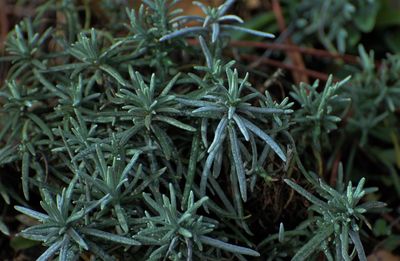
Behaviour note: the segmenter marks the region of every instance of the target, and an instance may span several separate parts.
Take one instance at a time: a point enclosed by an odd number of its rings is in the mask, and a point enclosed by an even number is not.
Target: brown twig
[[[242,58],[246,60],[253,61],[260,59],[260,63],[265,64],[284,69],[294,71],[305,74],[315,79],[319,79],[323,81],[327,81],[329,77],[327,74],[323,73],[313,70],[303,68],[299,68],[293,65],[288,64],[275,60],[263,57],[255,56],[257,55],[252,55],[242,54],[241,57]],[[258,47],[257,44],[261,44],[263,43],[253,42],[249,42],[248,41],[249,45],[244,44],[247,42],[243,41],[234,41],[236,42],[232,42],[232,46],[243,47],[245,46]],[[187,39],[187,42],[191,45],[197,45],[199,44],[197,39]],[[338,81],[338,79],[334,77],[334,81]],[[250,45],[254,44],[254,46]],[[264,48],[264,46],[261,47]]]
[[[336,158],[335,158],[331,172],[330,179],[330,185],[332,186],[336,186],[337,182],[337,180],[338,170],[341,158],[341,153],[339,152],[336,156]]]
[[[247,41],[233,41],[229,44],[234,47],[251,47],[263,49],[270,49],[290,52],[291,51],[295,51],[317,57],[323,57],[335,59],[339,59],[349,63],[356,64],[360,63],[357,56],[345,54],[343,55],[335,53],[332,53],[328,51],[320,49],[300,47],[295,45],[282,44],[272,43],[267,43]]]
[[[355,64],[359,64],[359,60],[358,57],[353,55],[332,53],[328,51],[320,49],[302,47],[294,45],[283,44],[277,43],[268,43],[248,41],[231,41],[229,46],[236,47],[250,47],[264,49],[269,49],[289,52],[292,51],[297,51],[309,55],[322,58],[330,58],[335,59],[342,60],[349,63]],[[199,42],[195,39],[187,39],[188,43],[193,45]]]
[[[323,81],[327,81],[329,77],[327,74],[312,70],[308,69],[300,68],[296,66],[288,64],[275,60],[267,58],[261,58],[261,63],[293,71],[304,74],[315,79],[319,79]],[[240,57],[246,60],[254,61],[255,59],[259,59],[259,57],[255,55],[251,55],[243,54]],[[334,78],[334,81],[338,81],[338,79]]]
[[[9,26],[8,15],[7,17],[8,11],[8,6],[5,1],[6,0],[0,0],[0,52],[3,48],[3,45],[7,35]]]
[[[279,2],[279,0],[272,0],[272,10],[274,13],[281,33],[286,31],[286,25],[281,6]],[[290,60],[292,61],[293,65],[297,67],[302,70],[306,70],[305,64],[302,56],[300,52],[293,50],[294,51],[289,51],[287,54]],[[307,82],[309,82],[307,74],[304,74],[294,70],[292,70],[293,76],[294,79],[296,83],[303,82],[309,83]],[[291,45],[293,45],[293,41],[292,43],[290,36],[285,39],[286,44]]]

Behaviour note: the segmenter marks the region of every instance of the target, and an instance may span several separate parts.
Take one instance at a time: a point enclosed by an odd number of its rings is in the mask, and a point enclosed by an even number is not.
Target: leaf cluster
[[[291,20],[295,22],[296,31],[295,36],[300,42],[312,38],[316,38],[323,44],[326,49],[335,52],[343,53],[350,47],[354,47],[358,42],[362,33],[370,32],[374,27],[377,14],[380,6],[380,2],[375,0],[341,0],[335,1],[313,0],[301,0],[297,1],[287,1],[288,6],[290,13]]]

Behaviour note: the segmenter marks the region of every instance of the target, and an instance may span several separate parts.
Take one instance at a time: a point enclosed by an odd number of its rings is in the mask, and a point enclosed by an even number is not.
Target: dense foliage
[[[315,260],[321,252],[330,260],[367,260],[362,241],[369,228],[368,213],[384,207],[384,203],[376,201],[376,188],[364,188],[365,179],[356,174],[355,157],[358,151],[373,149],[369,139],[380,139],[383,144],[394,144],[398,135],[400,90],[398,85],[399,57],[392,54],[377,70],[372,52],[368,55],[363,47],[359,47],[361,67],[351,66],[352,76],[339,81],[330,77],[324,85],[303,83],[282,90],[283,95],[273,88],[261,90],[254,85],[255,77],[230,56],[229,49],[231,32],[237,31],[268,39],[274,38],[272,34],[241,27],[242,18],[228,13],[234,2],[230,0],[215,8],[194,1],[203,11],[204,16],[183,16],[175,6],[177,0],[145,0],[138,10],[123,9],[122,3],[107,4],[114,23],[104,24],[100,21],[91,28],[90,19],[81,19],[82,13],[88,18],[88,9],[72,1],[50,0],[39,6],[34,19],[21,21],[9,35],[6,44],[7,55],[1,59],[12,63],[0,92],[2,107],[0,113],[0,165],[19,174],[23,196],[13,192],[6,173],[1,173],[0,192],[5,204],[14,204],[16,210],[36,220],[20,232],[20,236],[43,244],[46,248],[38,260],[75,260],[86,252],[101,260],[252,260],[257,256],[270,260]],[[292,211],[305,208],[295,191],[311,203],[307,212],[301,211],[303,220],[291,220],[287,231],[278,214],[276,219],[260,199],[279,186],[280,210],[290,205]],[[332,158],[325,155],[338,153],[336,143],[349,150],[349,157],[334,172],[337,178],[332,182],[324,180],[324,165],[332,167]],[[331,37],[320,39],[329,47],[335,39],[340,51],[345,51],[344,29],[336,26],[328,35],[339,35],[338,40]],[[396,175],[396,158],[383,156],[376,147],[371,153]],[[339,23],[343,28],[355,9],[367,12],[344,1],[337,1],[345,3],[346,14]],[[41,18],[49,12],[63,17],[59,24]],[[0,229],[5,234],[10,234],[7,227],[0,219]],[[358,1],[363,9],[375,1]],[[356,20],[353,27],[368,31]],[[353,186],[350,179],[358,179],[357,186]],[[396,189],[400,194],[400,183],[395,183]],[[307,32],[320,30],[308,27]],[[189,45],[187,38],[196,38]],[[34,203],[40,196],[40,206]],[[312,14],[311,19],[321,19]]]

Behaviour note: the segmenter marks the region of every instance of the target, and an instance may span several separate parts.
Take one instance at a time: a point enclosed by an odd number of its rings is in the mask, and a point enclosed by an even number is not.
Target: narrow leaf
[[[140,242],[137,241],[131,238],[121,236],[106,232],[97,229],[89,228],[83,228],[79,230],[85,234],[104,239],[108,241],[129,245],[140,245]]]
[[[265,141],[277,154],[285,163],[287,159],[284,152],[283,151],[275,141],[268,135],[258,127],[249,121],[243,118],[244,119],[242,119],[247,128],[251,131],[256,135]]]
[[[228,127],[229,135],[231,146],[231,150],[233,158],[235,169],[235,171],[237,175],[239,186],[240,191],[242,199],[246,202],[247,200],[247,188],[246,181],[245,172],[241,155],[238,143],[238,138],[235,130],[230,124]]]
[[[199,236],[199,240],[204,244],[219,248],[226,251],[235,253],[240,254],[258,257],[260,255],[258,252],[251,249],[231,244],[224,242],[220,240],[214,239],[207,236]]]

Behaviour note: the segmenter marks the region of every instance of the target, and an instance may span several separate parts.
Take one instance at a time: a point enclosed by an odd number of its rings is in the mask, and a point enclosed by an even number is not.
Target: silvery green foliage
[[[45,140],[50,143],[54,140],[54,136],[49,126],[43,120],[43,111],[47,107],[45,103],[52,95],[39,88],[34,87],[28,88],[19,83],[14,80],[6,81],[5,86],[0,93],[1,97],[5,98],[6,102],[2,108],[3,116],[7,118],[3,127],[0,133],[0,139],[4,139],[19,140],[17,147],[11,143],[7,144],[12,151],[20,156],[18,157],[13,157],[14,161],[21,159],[22,185],[25,198],[29,199],[28,177],[29,165],[38,171],[43,170],[40,165],[32,161],[32,157],[36,156],[37,146],[34,144],[40,140]],[[30,138],[32,132],[38,133],[34,137]],[[4,153],[8,151],[5,149]]]
[[[294,36],[295,40],[297,38],[304,40],[313,36],[317,37],[322,44],[330,51],[344,53],[348,46],[353,46],[357,43],[363,32],[369,32],[374,28],[375,20],[379,7],[379,1],[375,0],[297,0],[295,1],[286,1],[291,11],[291,17],[295,24],[297,31]]]
[[[144,199],[148,205],[156,215],[145,212],[146,216],[142,218],[142,222],[147,225],[134,237],[139,241],[154,245],[147,260],[155,260],[170,258],[173,260],[182,260],[203,259],[212,252],[207,249],[210,246],[237,254],[253,256],[259,256],[259,253],[251,249],[230,244],[220,240],[214,239],[209,236],[218,226],[218,221],[195,214],[208,198],[204,197],[194,203],[194,193],[190,192],[186,206],[181,206],[182,211],[178,211],[177,198],[173,186],[169,183],[170,196],[162,195],[162,202],[157,202],[146,194],[143,195]]]
[[[160,42],[159,39],[165,35],[171,33],[173,30],[173,19],[177,17],[182,11],[174,6],[180,1],[178,0],[167,1],[163,0],[144,0],[138,11],[126,9],[129,20],[129,26],[130,34],[127,38],[134,43],[134,47],[137,54],[144,52],[146,55],[139,61],[133,62],[138,65],[148,65],[156,69],[157,76],[163,79],[171,68],[174,68],[174,62],[171,58],[170,53],[177,50],[176,48],[183,48],[184,44],[180,39],[175,39],[174,45]],[[134,59],[136,55],[129,58]]]
[[[116,65],[121,62],[120,57],[117,57],[120,51],[118,47],[124,43],[124,40],[118,41],[109,47],[103,48],[99,45],[96,29],[92,29],[90,32],[90,38],[84,33],[79,33],[77,42],[73,43],[68,49],[68,53],[77,60],[77,62],[66,65],[55,66],[45,72],[51,72],[63,70],[72,70],[70,78],[74,78],[83,71],[88,72],[93,70],[93,77],[99,82],[101,82],[103,77],[112,77],[119,83],[125,86],[126,84],[120,73],[115,68]]]
[[[235,170],[242,199],[247,201],[247,193],[246,176],[241,148],[243,145],[241,139],[242,138],[247,142],[252,143],[253,147],[256,146],[256,139],[268,145],[279,157],[282,161],[286,161],[286,156],[284,152],[274,139],[259,127],[253,123],[251,119],[257,116],[261,118],[270,115],[288,114],[292,112],[290,109],[285,109],[266,107],[256,107],[251,105],[251,100],[260,94],[256,93],[244,96],[240,94],[246,89],[248,75],[243,79],[239,79],[237,71],[226,68],[228,87],[216,85],[210,88],[207,93],[202,99],[178,99],[183,104],[197,109],[191,111],[192,117],[203,117],[203,125],[208,126],[214,118],[216,122],[216,128],[213,130],[214,136],[211,143],[208,142],[207,133],[210,127],[202,127],[202,138],[204,146],[208,147],[207,151],[208,155],[203,170],[200,186],[201,195],[205,195],[207,180],[213,166],[213,176],[218,177],[220,173],[222,155],[225,150],[225,141],[228,142],[232,159],[232,164],[231,168]],[[238,131],[242,137],[238,136]],[[256,164],[253,160],[253,165]],[[258,152],[252,151],[256,154]]]
[[[345,81],[336,84],[328,82],[324,91],[316,92],[316,85],[296,87],[293,97],[301,108],[295,110],[289,97],[276,96],[273,90],[260,92],[250,83],[249,75],[223,56],[223,33],[228,30],[239,30],[264,36],[269,35],[226,24],[224,22],[242,22],[239,17],[225,14],[235,1],[227,1],[219,7],[213,8],[198,3],[206,17],[180,17],[174,6],[178,1],[146,0],[138,11],[129,10],[119,21],[127,24],[126,28],[116,25],[117,31],[98,28],[84,30],[78,14],[84,7],[69,1],[49,0],[39,7],[37,17],[31,22],[25,21],[10,33],[7,43],[8,56],[3,59],[13,61],[7,79],[0,92],[3,103],[0,113],[0,144],[0,164],[19,170],[24,198],[17,210],[38,220],[39,224],[23,229],[21,236],[42,242],[47,248],[39,260],[50,260],[56,255],[61,260],[74,260],[85,250],[103,260],[128,259],[140,260],[169,258],[175,260],[252,258],[271,249],[270,243],[258,244],[261,248],[253,251],[251,213],[247,205],[259,197],[257,185],[266,183],[273,173],[278,180],[287,172],[303,168],[296,150],[296,143],[313,135],[315,141],[336,127],[337,115],[342,99],[337,90]],[[65,25],[46,30],[41,19],[45,13],[55,11],[65,16]],[[5,202],[11,204],[14,195],[0,183],[0,193]],[[352,225],[342,225],[353,231],[362,217],[358,211],[349,216]],[[185,36],[192,33],[198,36],[200,46],[187,46]],[[36,211],[30,195],[40,192],[42,211]],[[187,28],[175,27],[193,20],[201,22],[202,26]],[[308,238],[320,227],[313,224],[300,236]],[[350,232],[339,239],[361,243]],[[335,215],[344,209],[331,208],[321,215]],[[353,202],[357,202],[363,193],[350,190]],[[309,181],[322,190],[326,189],[326,184],[316,182],[306,175]],[[278,239],[283,242],[291,233],[282,232]],[[0,231],[8,233],[7,228],[0,221]],[[335,240],[334,245],[341,248],[347,245]],[[298,243],[291,250],[304,249]]]
[[[42,49],[45,42],[49,37],[53,31],[50,27],[44,32],[40,34],[36,32],[30,20],[25,20],[15,26],[15,30],[9,34],[8,39],[6,42],[6,50],[9,54],[8,59],[12,60],[13,65],[8,72],[8,79],[14,79],[29,71],[32,72],[32,67],[42,70],[46,68],[46,64],[41,61],[45,55],[45,51]]]
[[[41,38],[34,30],[39,30],[40,21],[26,22],[15,33],[11,33],[7,43],[9,54],[8,59],[15,62],[6,84],[0,92],[6,103],[0,116],[9,118],[1,132],[1,139],[5,144],[1,154],[2,164],[20,164],[23,191],[26,199],[36,186],[41,192],[43,213],[19,205],[18,210],[37,219],[42,224],[25,229],[20,235],[35,240],[41,241],[48,247],[39,260],[46,260],[58,255],[61,260],[71,260],[84,250],[89,251],[103,259],[110,260],[116,253],[106,246],[135,245],[128,252],[142,256],[158,256],[150,241],[142,242],[144,247],[138,247],[139,243],[131,238],[136,235],[142,235],[143,224],[137,221],[145,217],[145,202],[151,202],[146,193],[152,193],[156,202],[161,202],[159,192],[165,189],[176,190],[177,199],[188,207],[182,215],[188,230],[184,234],[186,243],[190,237],[188,233],[199,232],[200,243],[194,240],[194,256],[199,254],[203,244],[210,256],[222,256],[229,252],[235,255],[259,255],[255,251],[228,243],[229,239],[226,234],[207,233],[219,228],[218,222],[208,218],[200,218],[194,213],[199,208],[206,208],[214,217],[216,212],[223,215],[222,226],[237,222],[245,231],[249,232],[243,220],[241,205],[233,204],[216,179],[210,179],[212,189],[217,192],[223,204],[210,201],[205,204],[194,203],[195,196],[203,203],[204,199],[195,183],[196,172],[201,168],[206,152],[204,148],[195,146],[200,126],[191,106],[183,104],[177,97],[188,99],[191,95],[183,96],[175,92],[175,88],[201,88],[202,81],[179,73],[171,75],[170,68],[176,61],[174,44],[158,42],[159,38],[172,31],[172,19],[176,12],[171,9],[174,2],[161,1],[146,1],[138,13],[128,11],[131,26],[124,37],[114,38],[97,29],[81,32],[76,37],[70,37],[70,32],[77,28],[68,27],[68,38],[60,39],[48,29]],[[54,50],[50,55],[41,51],[45,42],[55,40],[66,52]],[[238,92],[238,75],[229,69],[231,92]],[[217,65],[212,81],[226,83],[225,77],[221,75],[217,59],[212,58]],[[188,167],[181,150],[193,143]],[[75,9],[62,4],[53,8],[67,14]],[[158,237],[165,233],[168,237],[174,231],[174,227],[166,227],[158,232]],[[208,86],[199,93],[203,95],[211,94],[213,87]],[[172,202],[167,212],[181,214]],[[51,1],[40,8],[52,11]],[[2,189],[3,198],[9,203],[9,195]],[[176,44],[181,44],[182,40],[178,38],[171,40]],[[180,186],[180,180],[184,180],[184,190]],[[203,224],[211,229],[202,230]],[[199,223],[193,227],[192,220]],[[171,255],[180,254],[172,250]],[[55,182],[48,184],[48,178]],[[164,212],[158,212],[165,219]],[[155,73],[147,74],[154,69]],[[282,157],[284,152],[279,148]]]
[[[337,124],[341,121],[340,112],[334,110],[342,107],[342,111],[345,106],[351,100],[340,92],[349,81],[350,77],[347,78],[339,82],[334,83],[331,75],[321,92],[317,90],[319,86],[319,80],[315,81],[313,85],[309,85],[305,83],[300,83],[299,87],[293,86],[293,92],[290,93],[291,97],[302,107],[295,111],[294,120],[297,123],[293,130],[293,134],[296,138],[299,137],[299,143],[303,146],[311,142],[312,146],[318,150],[321,150],[321,141],[327,141],[327,135],[332,131],[337,129]],[[308,129],[312,129],[312,133],[304,133]]]
[[[73,199],[75,187],[77,183],[78,176],[75,176],[70,182],[69,186],[63,189],[61,194],[57,194],[55,199],[45,191],[43,193],[43,201],[41,201],[41,206],[47,212],[45,214],[20,206],[16,206],[17,210],[41,222],[42,224],[33,226],[21,231],[21,235],[32,240],[41,241],[49,247],[37,260],[42,261],[51,259],[57,252],[59,256],[59,260],[74,260],[80,249],[89,250],[90,248],[94,254],[98,250],[97,254],[102,258],[107,257],[104,250],[100,249],[95,242],[98,239],[106,240],[120,244],[131,245],[140,245],[139,242],[133,239],[100,230],[88,224],[85,220],[91,212],[104,202],[105,198],[95,201],[90,204],[76,204]]]
[[[353,132],[357,132],[361,134],[359,142],[361,146],[365,146],[368,141],[368,136],[375,131],[386,121],[392,121],[396,118],[395,111],[400,105],[400,88],[399,81],[397,76],[400,71],[400,64],[398,55],[389,55],[378,69],[376,68],[373,50],[368,54],[361,45],[359,48],[361,68],[356,70],[355,76],[352,82],[352,87],[346,90],[348,96],[351,98],[352,104],[351,108],[352,116],[349,120],[348,129]]]
[[[180,27],[181,25],[190,22],[196,22],[200,24],[199,26],[193,26],[189,27],[181,28],[173,32],[162,37],[159,41],[165,41],[177,37],[191,35],[202,35],[207,34],[211,35],[211,42],[215,43],[221,35],[226,31],[232,30],[236,31],[240,31],[263,37],[272,38],[274,37],[274,35],[234,25],[226,24],[224,22],[230,22],[243,23],[243,20],[239,17],[235,15],[226,15],[226,13],[230,7],[234,4],[235,0],[228,0],[222,4],[218,7],[211,7],[207,6],[200,2],[196,1],[192,2],[196,5],[200,7],[205,16],[206,17],[196,16],[179,16],[171,21],[178,23]]]
[[[364,188],[365,178],[360,180],[355,188],[350,181],[346,187],[343,181],[343,169],[341,165],[339,167],[337,185],[333,188],[320,179],[315,180],[315,189],[319,196],[315,196],[293,181],[288,179],[284,179],[287,184],[313,204],[308,209],[316,215],[313,223],[316,227],[312,238],[300,248],[292,260],[308,260],[314,254],[322,251],[328,260],[350,260],[354,259],[354,254],[357,253],[358,260],[367,261],[362,243],[359,235],[361,222],[368,222],[365,217],[364,214],[371,210],[384,207],[386,204],[376,201],[360,202],[363,197],[370,193],[376,191],[376,188]],[[353,252],[350,248],[354,248]]]
[[[137,132],[146,129],[151,134],[146,137],[151,140],[160,147],[166,159],[170,159],[177,149],[173,147],[172,141],[164,130],[163,126],[168,125],[178,128],[185,131],[193,132],[197,129],[176,119],[181,115],[180,108],[180,104],[176,101],[175,96],[171,92],[180,75],[178,74],[162,87],[157,81],[156,75],[152,73],[149,85],[145,83],[140,73],[136,72],[130,66],[129,73],[133,84],[128,88],[120,88],[116,94],[116,99],[114,99],[114,103],[120,106],[122,110],[126,110],[126,113],[120,112],[121,121],[129,121],[133,123]]]

